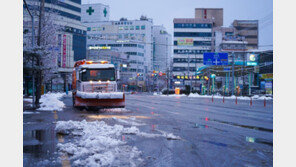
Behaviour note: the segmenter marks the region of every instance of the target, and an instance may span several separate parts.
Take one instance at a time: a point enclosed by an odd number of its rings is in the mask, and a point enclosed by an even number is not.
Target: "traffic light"
[[[138,74],[137,72],[137,76],[140,76],[139,72]]]

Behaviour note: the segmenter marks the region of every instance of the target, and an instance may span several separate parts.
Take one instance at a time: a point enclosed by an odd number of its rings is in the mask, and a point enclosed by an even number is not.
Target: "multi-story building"
[[[218,27],[223,26],[223,8],[195,8],[195,18],[198,19],[212,19],[213,23],[213,27]]]
[[[57,1],[45,0],[44,7],[45,15],[47,11],[55,12],[58,15],[55,24],[62,26],[63,31],[57,32],[57,41],[60,47],[56,49],[60,50],[60,54],[57,61],[58,65],[61,69],[59,70],[63,71],[63,68],[73,67],[74,61],[79,60],[85,58],[86,54],[86,27],[82,25],[81,20],[81,0],[65,1]],[[24,22],[24,29],[31,30],[31,19],[25,8],[24,10],[24,14],[23,18]],[[39,6],[40,0],[27,0],[28,7],[32,10],[36,9],[35,7]],[[35,24],[36,28],[35,36],[37,34],[37,28],[38,24]],[[36,22],[38,21],[37,15],[34,17]]]
[[[166,72],[170,66],[171,59],[172,53],[171,47],[172,43],[171,35],[167,33],[167,32],[164,26],[156,25],[158,26],[153,26],[153,42],[154,40],[153,47],[153,70],[156,71]]]
[[[128,64],[128,72],[130,72],[131,76],[130,78],[133,78],[140,81],[136,83],[143,85],[144,84],[145,74],[152,71],[152,57],[153,49],[152,27],[153,23],[152,20],[142,16],[139,20],[128,20],[123,18],[118,21],[108,21],[88,22],[87,23],[85,19],[84,25],[88,26],[87,27],[87,33],[88,37],[87,42],[87,47],[100,46],[106,46],[112,50],[126,54],[127,54]],[[140,77],[137,77],[137,73],[144,74]]]
[[[86,28],[81,22],[81,0],[68,0],[64,1],[52,0],[44,0],[44,13],[45,19],[51,13],[52,16],[54,16],[54,24],[62,28],[56,32],[56,42],[57,44],[55,48],[49,48],[58,52],[55,62],[57,63],[56,65],[60,74],[71,74],[73,66],[75,60],[85,59],[86,55]],[[37,40],[38,30],[38,26],[39,16],[38,18],[40,4],[41,0],[26,0],[29,9],[34,17],[35,23],[34,22],[35,32],[35,40]],[[31,18],[24,4],[23,13],[23,26],[24,32],[27,31],[28,33],[24,34],[24,39],[31,36],[31,32],[32,26]]]
[[[212,19],[207,19],[185,18],[175,18],[173,22],[174,22],[174,43],[173,66],[173,75],[176,80],[182,79],[186,80],[180,85],[189,85],[191,79],[195,79],[195,73],[197,69],[203,65],[203,52],[212,52],[213,35],[212,33],[213,23]]]
[[[250,49],[258,49],[258,33],[259,35],[258,26],[258,20],[234,20],[232,24],[232,26],[236,29],[236,33],[235,35],[241,36],[245,37],[245,38],[248,43],[247,48]]]
[[[234,36],[235,32],[235,28],[231,27],[215,27],[213,28],[214,36],[214,45],[213,45],[215,48],[215,52],[219,52],[220,50],[220,46],[223,40],[227,39],[231,39]]]

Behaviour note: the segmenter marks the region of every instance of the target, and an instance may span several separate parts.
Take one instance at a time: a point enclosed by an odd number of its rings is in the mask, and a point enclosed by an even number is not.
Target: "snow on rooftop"
[[[124,139],[124,135],[136,135],[142,137],[154,138],[157,137],[164,137],[170,140],[174,139],[176,140],[181,138],[170,133],[159,131],[160,133],[156,134],[141,132],[138,128],[134,126],[128,127],[116,124],[114,126],[108,125],[103,121],[86,122],[85,120],[81,121],[58,121],[55,129],[57,133],[69,135],[72,140],[68,142],[64,143],[59,143],[57,146],[60,153],[66,152],[71,155],[70,159],[74,166],[121,166],[122,164],[126,164],[126,166],[139,166],[143,160],[141,157],[141,151],[139,151],[137,147],[127,145],[127,143]],[[117,122],[126,124],[126,122],[118,119],[113,119]]]
[[[60,99],[67,94],[63,93],[53,93],[49,92],[49,93],[42,95],[40,100],[41,104],[39,109],[37,110],[42,110],[51,111],[55,110],[60,111],[65,107],[65,105]]]

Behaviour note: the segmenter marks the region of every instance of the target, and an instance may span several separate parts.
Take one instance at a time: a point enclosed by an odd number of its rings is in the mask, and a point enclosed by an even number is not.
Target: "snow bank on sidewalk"
[[[214,97],[214,99],[222,99],[223,97],[224,96],[218,95],[213,95],[215,96],[209,95],[199,95],[198,93],[192,94],[192,93],[187,97],[191,97],[206,98],[210,98]],[[272,100],[272,98],[270,97],[255,95],[252,98],[252,100],[264,100],[264,99],[268,100]],[[237,99],[240,100],[250,100],[250,97],[244,96],[237,96]],[[233,96],[226,96],[223,98],[228,99],[236,99],[236,96],[232,95]]]
[[[39,109],[37,110],[43,110],[50,111],[54,110],[61,111],[65,106],[65,105],[60,99],[67,94],[63,93],[50,93],[49,91],[49,93],[42,95],[40,100],[41,104]]]
[[[179,139],[181,138],[170,133],[161,132],[161,134],[152,134],[141,132],[137,127],[133,126],[129,127],[125,127],[121,125],[116,125],[112,126],[108,125],[103,121],[88,122],[84,120],[82,121],[58,121],[56,127],[57,133],[66,134],[72,138],[71,142],[61,143],[57,145],[58,148],[61,153],[65,152],[71,155],[70,159],[73,163],[72,166],[139,166],[143,159],[139,156],[141,156],[141,152],[135,147],[127,145],[123,135],[135,135],[143,137],[165,137],[168,139]]]

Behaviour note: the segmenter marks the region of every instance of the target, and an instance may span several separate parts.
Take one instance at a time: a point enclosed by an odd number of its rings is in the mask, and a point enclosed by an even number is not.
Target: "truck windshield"
[[[107,81],[107,80],[111,81],[115,81],[115,69],[113,68],[109,68],[111,69],[83,69],[80,71],[81,81]]]

